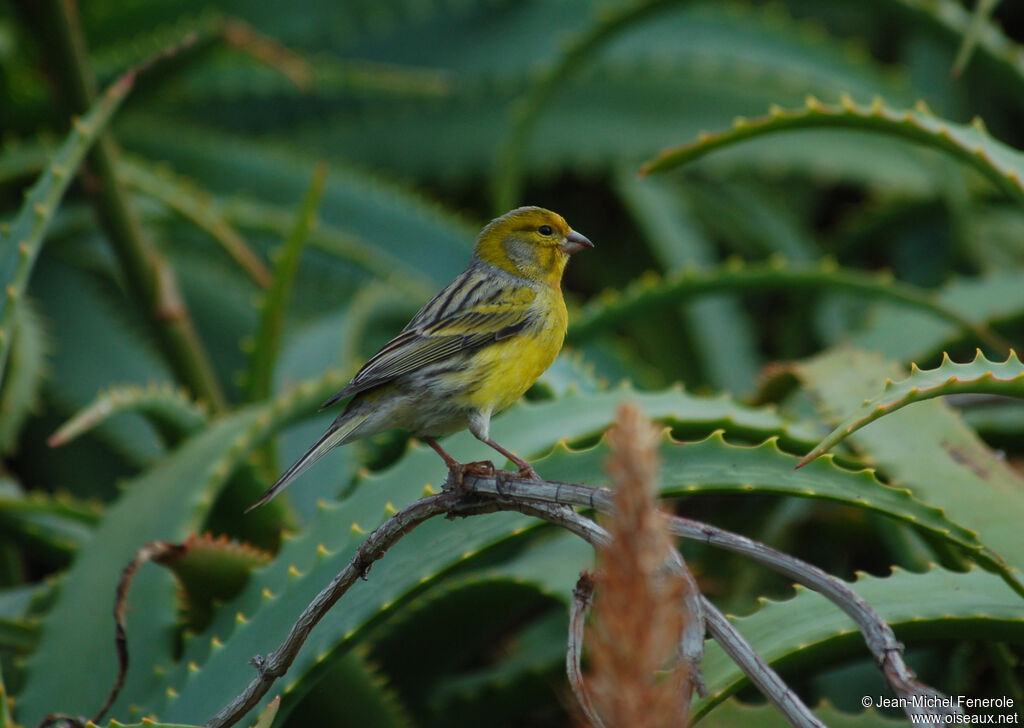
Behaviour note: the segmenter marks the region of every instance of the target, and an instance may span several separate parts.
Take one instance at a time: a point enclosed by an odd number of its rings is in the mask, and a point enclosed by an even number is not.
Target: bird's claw
[[[487,477],[494,476],[497,472],[495,467],[491,461],[475,461],[468,463],[454,463],[450,468],[450,479],[453,484],[453,489],[458,495],[463,495],[463,489],[464,477],[468,475],[482,477]]]
[[[521,478],[533,480],[542,480],[538,473],[530,466],[526,466],[524,467],[520,467],[519,472],[519,477]]]

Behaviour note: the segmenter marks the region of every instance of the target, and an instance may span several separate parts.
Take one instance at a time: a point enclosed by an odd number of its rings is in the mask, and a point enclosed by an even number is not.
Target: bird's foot
[[[538,473],[528,464],[519,468],[519,477],[521,478],[533,480],[542,480]]]
[[[491,461],[475,461],[468,463],[455,463],[450,466],[450,475],[449,480],[452,484],[452,488],[457,495],[464,495],[464,477],[467,475],[483,477],[495,476],[496,471],[495,467]]]

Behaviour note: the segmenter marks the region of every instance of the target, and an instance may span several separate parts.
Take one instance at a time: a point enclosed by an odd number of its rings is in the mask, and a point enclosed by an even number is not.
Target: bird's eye
[[[543,236],[547,236],[551,235],[553,231],[551,226],[547,225],[543,225],[538,228],[538,232]]]

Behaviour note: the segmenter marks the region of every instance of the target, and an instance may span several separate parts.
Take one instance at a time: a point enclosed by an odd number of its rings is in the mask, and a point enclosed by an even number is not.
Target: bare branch
[[[587,719],[593,728],[606,728],[593,705],[585,682],[582,675],[581,660],[584,638],[586,613],[592,601],[594,585],[590,575],[584,572],[580,577],[574,590],[570,610],[566,664],[567,675],[573,692]]]
[[[357,549],[350,562],[311,602],[301,614],[283,642],[275,651],[264,657],[256,656],[251,662],[258,669],[258,674],[238,696],[205,724],[209,728],[221,728],[234,724],[253,708],[277,678],[285,674],[312,630],[331,608],[361,576],[365,578],[373,564],[404,535],[429,518],[447,513],[459,498],[454,492],[448,491],[422,498],[398,512],[370,534]]]
[[[864,637],[866,643],[890,688],[903,702],[907,716],[927,716],[938,726],[944,715],[963,712],[956,707],[950,708],[942,693],[918,681],[903,659],[903,647],[882,617],[845,582],[810,564],[741,535],[709,525],[679,517],[671,517],[670,526],[675,534],[684,538],[701,541],[750,558],[825,596],[854,620]],[[495,477],[470,476],[466,478],[463,487],[468,491],[497,494],[521,501],[534,501],[592,508],[600,512],[608,512],[613,506],[609,490],[569,483],[536,481],[518,478],[502,478],[500,484]],[[922,707],[933,702],[935,707]]]
[[[703,615],[709,631],[716,640],[727,640],[729,644],[722,647],[744,670],[751,679],[794,725],[801,728],[822,726],[800,699],[756,653],[753,649],[712,604],[701,596]],[[555,523],[578,535],[594,545],[607,541],[608,535],[599,525],[572,510],[566,506],[541,502],[512,501],[501,499],[491,503],[502,510],[514,510]],[[468,477],[463,486],[472,488],[476,481],[488,478],[473,478],[472,484]],[[717,619],[713,627],[711,619]]]
[[[704,598],[705,620],[709,633],[766,697],[786,718],[795,728],[825,728],[824,724],[812,714],[807,707],[753,648],[714,605]]]

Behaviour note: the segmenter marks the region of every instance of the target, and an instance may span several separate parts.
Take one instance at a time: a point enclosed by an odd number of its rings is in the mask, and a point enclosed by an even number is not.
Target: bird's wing
[[[438,316],[430,316],[432,306],[446,294],[447,289],[420,311],[407,328],[387,344],[366,363],[346,386],[322,406],[328,406],[343,398],[388,382],[400,376],[466,351],[512,336],[530,325],[532,321],[530,305],[536,293],[526,286],[500,290],[473,302],[466,301],[470,296],[464,296],[463,306],[441,308]]]

